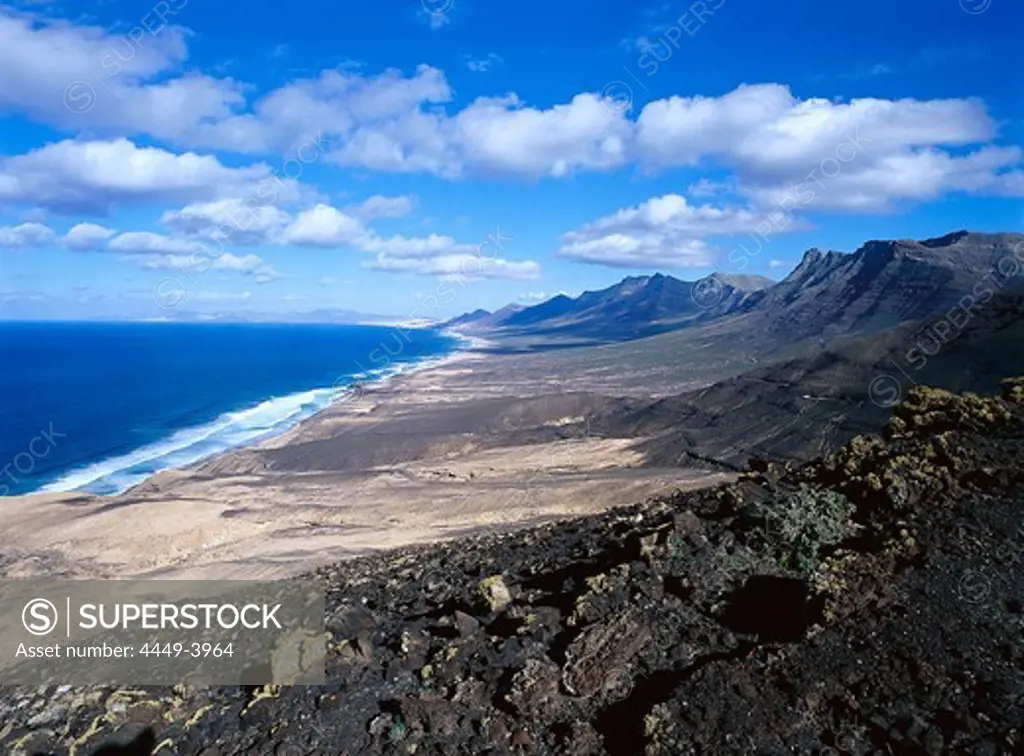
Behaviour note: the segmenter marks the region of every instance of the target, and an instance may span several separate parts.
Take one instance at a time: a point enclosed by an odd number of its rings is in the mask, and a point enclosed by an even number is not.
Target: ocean
[[[464,344],[460,339],[434,330],[375,326],[338,325],[2,322],[0,334],[0,496],[37,491],[86,491],[99,494],[119,493],[161,470],[184,466],[213,455],[281,433],[343,395],[351,383],[380,380],[452,354]]]

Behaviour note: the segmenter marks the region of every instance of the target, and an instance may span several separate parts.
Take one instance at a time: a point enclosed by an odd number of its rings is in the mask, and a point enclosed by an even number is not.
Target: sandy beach
[[[0,565],[8,578],[42,575],[71,577],[252,578],[280,577],[369,552],[598,511],[676,489],[696,488],[727,480],[731,476],[706,470],[648,466],[639,447],[644,438],[607,438],[590,433],[586,418],[602,408],[620,387],[587,384],[588,391],[568,391],[550,356],[505,355],[468,350],[432,366],[357,390],[281,436],[201,462],[187,469],[163,472],[119,496],[101,497],[77,493],[34,494],[4,499],[0,543]]]

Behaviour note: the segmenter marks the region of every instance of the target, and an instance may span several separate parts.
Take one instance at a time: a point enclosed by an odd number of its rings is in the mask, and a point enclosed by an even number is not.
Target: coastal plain
[[[482,351],[462,352],[439,364],[377,384],[362,385],[285,434],[178,470],[164,471],[118,496],[96,496],[77,492],[36,494],[6,498],[0,542],[0,563],[9,579],[40,575],[79,578],[252,579],[284,577],[342,559],[396,548],[599,512],[619,503],[726,482],[733,474],[713,467],[650,464],[642,447],[647,438],[593,433],[587,419],[614,404],[614,396],[653,388],[626,371],[594,373],[568,382],[566,365],[577,353],[594,354],[593,348],[511,355]]]

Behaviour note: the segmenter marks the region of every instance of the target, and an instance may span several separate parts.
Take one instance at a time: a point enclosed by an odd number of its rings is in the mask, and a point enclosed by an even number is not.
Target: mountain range
[[[754,457],[796,461],[834,450],[854,436],[880,428],[894,403],[922,381],[955,391],[995,391],[1000,377],[1024,372],[1024,234],[960,232],[933,239],[870,241],[852,253],[810,249],[788,277],[777,283],[716,275],[694,283],[663,276],[629,278],[615,286],[575,298],[559,297],[529,308],[506,309],[502,318],[474,313],[456,327],[494,338],[500,345],[537,345],[574,337],[583,343],[603,336],[606,342],[600,349],[559,349],[550,369],[576,376],[572,390],[593,396],[589,430],[605,437],[642,438],[648,464],[670,465],[719,463],[735,470]],[[630,332],[642,332],[646,317],[655,335],[631,339]],[[613,386],[599,384],[610,377],[621,377]]]
[[[481,309],[446,322],[443,326],[468,333],[514,339],[591,342],[628,340],[732,319],[743,331],[759,333],[770,341],[791,343],[810,337],[823,338],[875,331],[943,314],[962,303],[965,308],[983,302],[1020,279],[1024,266],[1024,234],[958,232],[920,241],[907,240],[869,241],[852,253],[810,249],[789,276],[778,282],[759,276],[716,273],[698,281],[686,281],[662,274],[627,278],[608,288],[571,297],[562,294],[532,307],[510,305],[493,313]]]
[[[606,289],[586,292],[574,298],[561,294],[531,307],[510,305],[492,313],[481,309],[446,322],[445,327],[476,333],[490,332],[510,336],[527,334],[557,338],[568,337],[594,341],[639,338],[682,327],[733,311],[741,307],[752,294],[770,287],[775,282],[762,276],[714,274],[704,281],[684,281],[661,273],[648,276],[629,277]]]

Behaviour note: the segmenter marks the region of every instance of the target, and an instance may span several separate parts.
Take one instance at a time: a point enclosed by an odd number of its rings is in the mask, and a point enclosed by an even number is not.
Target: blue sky
[[[869,238],[924,238],[959,229],[1020,230],[1024,190],[1021,70],[1015,50],[1024,8],[1012,0],[876,0],[770,3],[748,0],[632,3],[581,1],[386,0],[374,3],[165,0],[86,2],[31,0],[0,8],[0,318],[176,318],[188,313],[277,313],[334,308],[400,316],[438,317],[607,286],[625,276],[663,271],[692,280],[714,271],[783,277],[809,246],[851,250]]]

